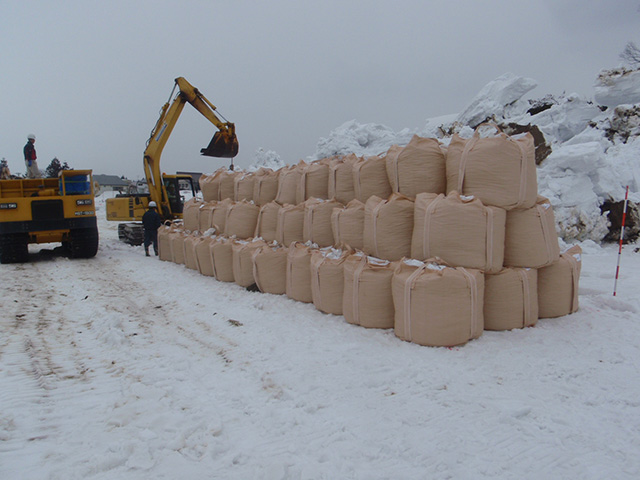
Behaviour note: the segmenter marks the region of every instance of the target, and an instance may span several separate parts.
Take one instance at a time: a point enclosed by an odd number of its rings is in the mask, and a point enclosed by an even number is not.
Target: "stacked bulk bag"
[[[398,148],[394,151],[388,152],[385,158],[387,172],[393,192],[400,193],[414,199],[418,193],[428,192],[437,194],[446,192],[446,162],[444,153],[437,139],[433,138],[425,138],[414,135],[409,143],[403,148]]]
[[[394,332],[398,338],[426,346],[450,346],[461,345],[472,339],[478,338],[483,332],[483,314],[484,276],[481,271],[475,269],[455,268],[431,262],[423,263],[416,260],[402,260],[396,269],[392,281],[392,291],[395,310]]]
[[[257,219],[255,232],[254,236],[263,238],[267,242],[275,241],[277,237],[278,213],[281,207],[277,202],[273,201],[263,205],[260,209],[259,214]]]
[[[220,193],[219,189],[220,185],[220,175],[222,171],[226,171],[226,168],[221,168],[216,171],[210,175],[201,175],[199,182],[200,188],[202,192],[203,196],[203,200],[206,202],[212,201],[216,201],[220,200]]]
[[[276,231],[276,240],[282,245],[287,246],[296,241],[303,241],[305,204],[299,205],[283,205],[278,212]]]
[[[254,284],[255,280],[253,274],[253,263],[252,256],[255,250],[267,244],[260,238],[249,240],[234,240],[232,243],[232,264],[234,280],[236,284],[242,287],[248,287]]]
[[[304,213],[303,234],[303,241],[314,243],[321,247],[326,247],[334,244],[334,237],[332,229],[331,219],[334,208],[339,208],[343,206],[335,200],[324,200],[312,198],[304,202],[305,209]]]
[[[227,237],[222,236],[218,236],[211,242],[210,251],[212,260],[213,272],[214,277],[219,281],[228,282],[234,282],[233,265],[233,241]]]
[[[329,160],[330,159],[323,159],[314,162],[304,167],[301,171],[300,179],[297,187],[296,198],[296,203],[300,204],[311,198],[328,199]]]
[[[387,200],[374,196],[365,203],[363,241],[363,251],[369,255],[386,260],[394,261],[411,255],[411,247],[414,218],[414,202],[401,194],[394,194]]]
[[[576,312],[579,306],[578,298],[579,282],[581,267],[581,257],[582,251],[580,247],[576,245],[560,255],[560,259],[551,265],[538,269],[538,301],[540,318],[554,318]]]
[[[174,263],[179,264],[185,264],[184,242],[186,235],[186,231],[181,230],[177,230],[169,234],[169,240],[171,248],[171,258]]]
[[[206,234],[201,237],[201,241],[195,245],[195,252],[197,260],[198,269],[201,274],[207,276],[214,276],[213,258],[211,252],[211,246],[217,235],[208,235]]]
[[[195,197],[184,203],[183,212],[183,219],[184,229],[188,231],[197,231],[199,228],[199,220],[200,208],[203,204],[200,200]]]
[[[555,224],[555,218],[549,199],[539,196],[535,206],[527,209],[512,209],[507,212],[506,222],[504,262],[505,266],[538,268],[551,264],[559,259],[559,247]]]
[[[254,184],[253,199],[256,204],[260,206],[266,205],[266,204],[275,200],[278,190],[278,180],[280,171],[275,171],[265,168],[260,168],[254,175]]]
[[[346,156],[332,159],[329,164],[328,197],[334,199],[343,204],[346,204],[355,198],[355,190],[353,180],[353,171],[354,165],[358,162],[358,158],[354,153]]]
[[[338,207],[333,209],[331,219],[332,231],[334,238],[334,244],[344,244],[358,250],[363,250],[364,219],[365,205],[358,200],[353,199],[343,207]]]
[[[310,267],[311,275],[312,301],[315,307],[320,311],[331,314],[342,315],[344,283],[344,276],[343,265],[348,256],[355,252],[350,249],[338,249],[331,247],[311,251]]]
[[[162,225],[158,230],[158,238],[159,260],[166,261],[172,261],[171,243],[171,239],[170,234],[178,230],[177,226],[173,224],[169,225]]]
[[[370,328],[394,328],[394,308],[391,284],[392,278],[397,264],[358,253],[348,257],[344,263],[343,315],[348,323]]]
[[[446,196],[427,193],[418,194],[415,203],[413,237],[411,243],[411,258],[425,260],[432,257],[438,257],[451,265],[479,269],[489,273],[499,272],[503,266],[506,213],[504,209],[483,205],[479,199],[473,196],[461,196],[455,190]]]
[[[216,180],[219,185],[219,200],[229,199],[229,200],[233,201],[235,194],[235,179],[237,175],[243,172],[236,172],[225,169],[220,169],[216,176]]]
[[[252,254],[253,272],[254,280],[260,292],[281,295],[286,292],[286,273],[287,267],[288,249],[274,242],[274,243],[257,248]]]
[[[229,237],[234,236],[240,239],[246,239],[254,236],[255,231],[260,208],[252,202],[245,200],[231,204],[228,208],[225,221],[224,232]]]
[[[253,201],[254,183],[254,176],[252,173],[244,172],[239,172],[239,174],[235,176],[234,181],[234,200],[237,202],[244,200],[249,201]]]
[[[227,198],[216,203],[211,214],[211,226],[216,228],[216,231],[220,232],[224,232],[226,227],[226,221],[228,209],[233,205],[233,201]]]
[[[353,181],[355,194],[355,198],[364,203],[372,196],[376,196],[380,198],[388,198],[392,192],[386,170],[385,158],[374,156],[361,159],[353,165]]]
[[[297,192],[298,186],[302,172],[307,165],[305,162],[301,161],[298,164],[280,169],[280,173],[278,179],[278,190],[275,200],[282,205],[287,204],[295,205],[297,202]]]
[[[537,185],[534,144],[533,137],[529,133],[519,138],[509,136],[499,131],[497,126],[484,124],[477,127],[472,138],[466,141],[455,133],[448,147],[446,160],[447,192],[457,191],[465,195],[473,195],[479,198],[483,204],[501,207],[506,209],[521,208],[529,208],[535,205],[537,196]],[[487,128],[496,130],[500,133],[496,136],[481,138],[481,132],[485,132]]]
[[[198,225],[198,229],[200,232],[204,232],[213,227],[212,216],[218,202],[212,201],[201,203],[200,205],[198,217],[199,221]]]
[[[311,252],[315,249],[309,245],[298,242],[292,242],[288,248],[286,278],[286,293],[287,297],[300,302],[310,303],[313,302],[311,284],[311,266],[310,268]]]
[[[202,237],[199,235],[187,235],[184,240],[184,262],[186,267],[193,270],[199,270],[196,252],[195,250],[197,245],[202,241]]]
[[[532,268],[506,268],[498,273],[485,275],[484,311],[484,330],[508,330],[536,325],[538,318],[537,270]]]

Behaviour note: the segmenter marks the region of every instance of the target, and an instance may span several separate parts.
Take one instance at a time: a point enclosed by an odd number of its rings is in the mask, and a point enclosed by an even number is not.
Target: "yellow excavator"
[[[140,245],[143,240],[143,228],[140,222],[148,207],[149,202],[153,201],[157,204],[159,213],[164,221],[182,218],[184,203],[180,191],[190,187],[191,193],[196,195],[192,177],[188,175],[168,175],[160,172],[160,158],[164,147],[186,103],[190,104],[218,129],[207,147],[200,150],[202,155],[225,158],[232,158],[237,155],[239,147],[234,124],[220,119],[216,113],[216,107],[183,77],[175,78],[175,84],[168,100],[161,109],[159,118],[150,134],[144,153],[143,161],[148,193],[131,193],[120,195],[108,200],[106,206],[107,220],[123,222],[118,227],[119,239],[131,245]],[[179,92],[174,96],[176,88]]]

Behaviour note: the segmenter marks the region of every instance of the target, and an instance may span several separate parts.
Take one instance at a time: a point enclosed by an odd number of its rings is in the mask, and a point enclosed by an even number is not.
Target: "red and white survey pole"
[[[628,196],[629,186],[626,187],[625,199],[623,208],[623,212],[621,228],[619,244],[619,248],[615,278],[613,296],[616,296],[618,276],[619,276],[620,261],[623,241],[626,216],[628,200]]]

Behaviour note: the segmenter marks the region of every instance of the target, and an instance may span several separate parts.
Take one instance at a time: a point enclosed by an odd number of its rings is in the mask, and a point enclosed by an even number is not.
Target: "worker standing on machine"
[[[28,134],[28,141],[23,150],[24,154],[25,162],[27,169],[27,178],[33,179],[34,178],[41,178],[41,174],[38,168],[37,161],[36,151],[34,146],[36,138],[34,134]]]
[[[142,222],[144,230],[144,247],[146,256],[150,256],[149,251],[149,246],[153,244],[154,253],[158,257],[158,229],[162,224],[161,218],[156,209],[157,205],[155,201],[150,201],[148,206],[149,208],[142,218]]]

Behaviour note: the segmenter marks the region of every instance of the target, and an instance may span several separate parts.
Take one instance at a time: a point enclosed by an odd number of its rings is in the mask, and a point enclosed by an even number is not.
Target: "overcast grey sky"
[[[288,164],[314,154],[317,141],[347,120],[384,124],[396,130],[422,127],[428,118],[461,111],[485,84],[507,71],[535,79],[539,86],[530,96],[575,92],[591,98],[595,79],[600,69],[618,66],[618,56],[629,39],[640,43],[639,0],[441,1],[410,0],[236,1],[198,0],[166,1],[111,0],[55,1],[5,0],[0,3],[0,80],[2,103],[0,126],[0,157],[6,157],[12,170],[23,172],[22,150],[28,133],[35,133],[40,168],[45,168],[54,156],[76,168],[91,168],[97,173],[143,177],[142,153],[161,106],[168,99],[175,77],[183,76],[203,92],[229,121],[235,121],[240,145],[237,165],[248,166],[257,148],[277,151]],[[216,129],[188,105],[163,153],[162,168],[167,173],[179,170],[211,172],[229,161],[199,156],[199,150],[207,145]]]

